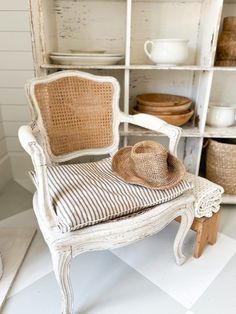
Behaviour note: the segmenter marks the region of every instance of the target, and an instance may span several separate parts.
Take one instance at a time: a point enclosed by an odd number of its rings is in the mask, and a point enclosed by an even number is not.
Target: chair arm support
[[[120,121],[123,122],[129,123],[142,127],[158,132],[162,133],[168,136],[170,141],[169,144],[169,149],[170,153],[177,157],[177,149],[179,141],[181,136],[181,132],[182,132],[181,128],[171,125],[167,123],[161,119],[151,115],[142,113],[133,115],[129,115],[122,112],[121,113]]]
[[[38,143],[32,131],[32,128],[28,125],[26,126],[21,126],[18,133],[19,140],[22,146],[25,150],[31,157],[34,167],[36,175],[37,183],[38,196],[39,214],[45,225],[50,228],[57,226],[57,217],[53,208],[50,196],[48,187],[47,170],[46,157],[44,153],[43,149]]]
[[[22,146],[27,153],[31,156],[34,166],[42,166],[46,164],[46,157],[42,148],[37,142],[37,141],[32,131],[32,128],[28,125],[24,125],[19,128],[18,135],[19,140]]]

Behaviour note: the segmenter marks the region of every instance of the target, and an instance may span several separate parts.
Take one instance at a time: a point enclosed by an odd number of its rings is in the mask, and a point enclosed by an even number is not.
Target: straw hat
[[[160,190],[170,188],[177,185],[181,180],[185,174],[185,169],[182,163],[177,158],[170,154],[168,152],[161,144],[153,141],[142,141],[132,146],[128,146],[121,149],[113,156],[112,163],[112,169],[120,178],[129,183],[143,186],[148,188]]]

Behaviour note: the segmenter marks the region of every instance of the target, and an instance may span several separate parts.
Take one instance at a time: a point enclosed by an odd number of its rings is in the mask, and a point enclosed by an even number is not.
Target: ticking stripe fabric
[[[48,166],[48,177],[49,189],[55,211],[58,217],[59,227],[62,232],[67,232],[76,230],[84,227],[135,213],[146,208],[169,201],[179,196],[186,191],[192,188],[192,184],[185,180],[180,182],[178,185],[170,189],[162,190],[153,190],[136,185],[132,185],[124,182],[115,175],[111,168],[111,158],[107,158],[97,162],[54,166]]]

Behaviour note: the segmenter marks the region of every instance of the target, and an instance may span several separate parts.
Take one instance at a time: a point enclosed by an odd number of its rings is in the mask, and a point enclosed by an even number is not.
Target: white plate
[[[92,56],[85,55],[81,56],[50,56],[50,57],[54,64],[67,65],[114,65],[124,58],[124,56],[112,56],[101,55],[99,56]]]
[[[76,57],[123,57],[123,54],[121,53],[105,53],[101,52],[97,53],[89,52],[79,52],[81,53],[75,52],[77,53],[68,52],[62,53],[64,52],[52,52],[51,51],[50,56],[59,56]]]

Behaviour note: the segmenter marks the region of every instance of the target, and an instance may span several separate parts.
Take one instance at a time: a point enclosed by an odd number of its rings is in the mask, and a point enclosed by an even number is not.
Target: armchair
[[[103,250],[123,246],[158,232],[177,217],[181,215],[181,223],[174,242],[174,254],[177,264],[181,265],[186,259],[182,251],[182,245],[186,235],[192,224],[194,216],[194,195],[190,192],[185,193],[175,199],[142,211],[139,214],[135,213],[70,232],[61,232],[58,214],[55,210],[50,192],[48,173],[49,167],[57,167],[61,163],[86,155],[114,154],[118,149],[119,143],[119,125],[124,122],[133,124],[163,133],[169,137],[169,150],[173,155],[177,156],[177,147],[181,132],[180,128],[172,126],[157,118],[146,114],[128,115],[119,110],[119,98],[120,88],[116,78],[96,76],[78,71],[63,71],[41,78],[32,80],[25,86],[32,113],[33,120],[30,125],[22,126],[19,130],[19,139],[26,152],[31,156],[35,171],[34,178],[37,188],[33,198],[33,206],[42,233],[51,253],[55,275],[62,293],[62,314],[72,314],[73,298],[69,275],[70,261],[76,256],[86,251],[95,250]]]

